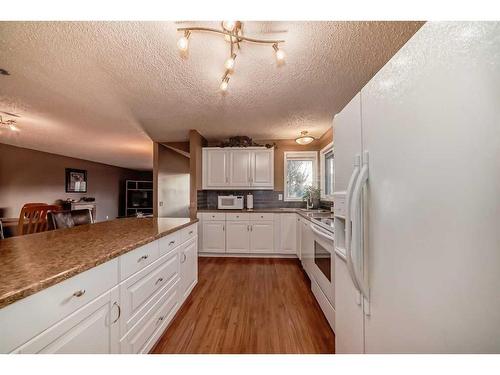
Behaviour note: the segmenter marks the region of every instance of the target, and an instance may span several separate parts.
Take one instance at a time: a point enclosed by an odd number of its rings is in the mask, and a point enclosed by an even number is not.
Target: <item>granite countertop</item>
[[[179,218],[124,218],[65,229],[9,238],[0,241],[0,309],[14,302],[51,286],[157,239],[197,222],[199,219]]]

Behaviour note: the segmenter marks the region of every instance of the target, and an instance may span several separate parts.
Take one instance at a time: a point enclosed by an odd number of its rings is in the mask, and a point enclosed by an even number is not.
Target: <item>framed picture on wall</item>
[[[66,168],[66,193],[87,193],[87,171],[85,170],[74,169]]]

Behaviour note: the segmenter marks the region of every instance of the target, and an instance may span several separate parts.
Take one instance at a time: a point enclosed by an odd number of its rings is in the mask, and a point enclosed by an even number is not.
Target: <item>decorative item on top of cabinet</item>
[[[274,189],[274,149],[261,147],[227,148],[205,147],[202,152],[202,185],[204,190],[214,189],[219,190],[239,188],[240,189]]]

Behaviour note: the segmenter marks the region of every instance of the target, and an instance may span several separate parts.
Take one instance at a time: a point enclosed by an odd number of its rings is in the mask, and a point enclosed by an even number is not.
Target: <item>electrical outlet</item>
[[[279,194],[278,196],[278,200],[282,201],[283,199],[283,194]]]
[[[109,216],[107,214],[106,219],[107,220],[109,220]]]
[[[159,206],[163,206],[163,201],[160,201],[159,204]]]

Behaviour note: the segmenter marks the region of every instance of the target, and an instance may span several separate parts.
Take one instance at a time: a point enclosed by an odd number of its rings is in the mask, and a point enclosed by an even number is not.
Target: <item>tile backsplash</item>
[[[233,191],[225,190],[220,191],[210,190],[198,190],[197,195],[198,205],[198,209],[216,209],[219,195],[244,195],[244,204],[246,208],[246,194],[253,194],[254,206],[255,209],[262,208],[278,208],[282,207],[291,208],[305,208],[305,202],[288,202],[278,199],[280,194],[284,195],[284,191],[262,190],[251,190],[247,191],[243,190],[237,190]]]

